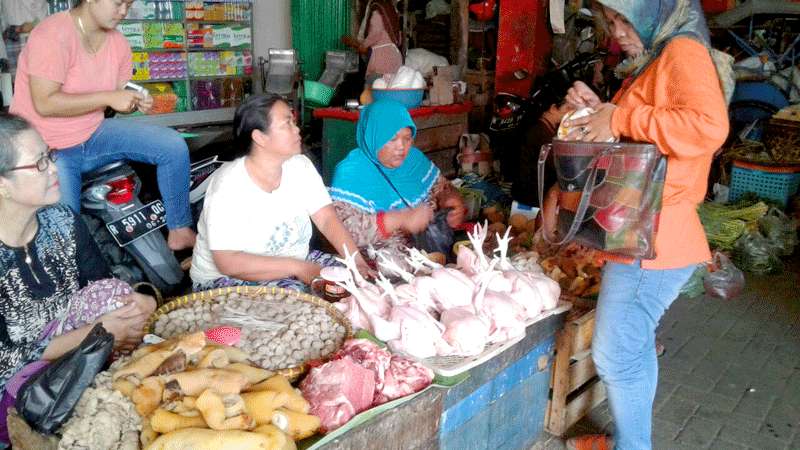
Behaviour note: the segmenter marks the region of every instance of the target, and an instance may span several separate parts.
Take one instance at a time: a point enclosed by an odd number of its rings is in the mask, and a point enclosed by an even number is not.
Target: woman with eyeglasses
[[[43,137],[48,146],[59,151],[58,162],[62,201],[76,212],[80,211],[80,198],[83,174],[116,161],[127,160],[156,165],[158,185],[165,207],[169,246],[173,251],[192,247],[195,242],[189,199],[189,174],[190,166],[187,144],[178,132],[167,127],[137,123],[132,121],[103,119],[107,107],[124,114],[137,110],[147,113],[153,105],[152,97],[123,88],[132,76],[132,55],[129,43],[115,27],[124,19],[133,0],[83,0],[73,9],[51,15],[34,28],[26,45],[20,54],[15,81],[15,89],[10,111],[28,120]]]
[[[57,170],[53,160],[53,154],[38,133],[24,119],[12,115],[0,117],[0,245],[0,395],[0,444],[8,441],[6,426],[6,410],[13,405],[18,390],[26,379],[44,369],[48,363],[76,347],[96,323],[101,323],[106,330],[114,335],[116,350],[129,351],[141,341],[143,325],[156,306],[154,298],[136,293],[124,282],[110,278],[109,270],[92,237],[79,217],[68,207],[57,204],[60,198]]]

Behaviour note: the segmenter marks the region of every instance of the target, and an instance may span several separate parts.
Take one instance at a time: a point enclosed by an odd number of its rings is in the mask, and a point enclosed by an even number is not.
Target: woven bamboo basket
[[[324,308],[333,319],[345,328],[344,341],[352,337],[352,326],[346,317],[328,302],[318,297],[298,291],[275,287],[253,286],[232,286],[193,293],[172,299],[157,309],[149,318],[144,327],[145,332],[152,333],[156,321],[162,316],[196,302],[214,302],[217,296],[235,293],[244,298],[248,298],[254,301],[259,301],[259,297],[265,295],[285,295],[299,301],[306,302]],[[276,370],[276,373],[283,375],[293,381],[308,370],[306,363],[299,366]]]

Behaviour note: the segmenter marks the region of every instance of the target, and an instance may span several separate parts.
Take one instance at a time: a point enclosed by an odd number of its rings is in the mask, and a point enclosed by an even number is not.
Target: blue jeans
[[[158,185],[166,211],[166,220],[169,230],[193,225],[189,202],[189,178],[190,164],[187,144],[179,133],[167,127],[141,124],[121,119],[110,120],[105,119],[87,141],[72,147],[58,150],[56,162],[63,203],[67,205],[76,212],[80,212],[81,179],[83,174],[113,162],[124,160],[140,162],[156,165]]]
[[[659,321],[668,307],[677,297],[681,288],[694,272],[696,265],[677,269],[659,270],[647,270],[640,267],[639,260],[631,264],[607,263],[603,271],[602,282],[597,308],[592,350],[593,359],[599,374],[606,387],[610,410],[615,424],[615,450],[651,450],[652,410],[657,387],[658,369],[655,342],[655,331]]]

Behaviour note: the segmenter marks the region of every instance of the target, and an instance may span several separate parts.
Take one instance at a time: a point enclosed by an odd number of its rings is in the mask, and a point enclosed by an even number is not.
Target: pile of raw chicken
[[[413,270],[407,271],[395,262],[379,255],[381,273],[375,284],[368,282],[356,270],[354,255],[350,255],[343,261],[347,268],[327,268],[323,275],[346,289],[352,295],[335,305],[348,317],[355,329],[366,329],[388,345],[392,351],[422,359],[437,356],[473,356],[482,353],[486,345],[511,340],[524,334],[527,322],[557,305],[560,293],[560,285],[538,270],[520,271],[514,268],[507,255],[510,238],[507,230],[504,236],[496,235],[498,245],[490,259],[482,252],[475,252],[467,246],[462,246],[457,253],[457,267],[446,267],[431,261],[415,249],[410,249],[406,261]],[[478,225],[468,236],[474,249],[482,249],[488,233],[488,227]],[[403,282],[394,286],[383,274],[399,277]]]

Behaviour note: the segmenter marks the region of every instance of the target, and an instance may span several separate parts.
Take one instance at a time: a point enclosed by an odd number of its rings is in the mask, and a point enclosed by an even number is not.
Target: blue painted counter
[[[555,343],[555,333],[562,327],[566,313],[561,313],[528,327],[525,338],[491,360],[472,369],[468,380],[450,389],[430,389],[412,400],[384,413],[324,446],[325,449],[418,449],[475,450],[491,449],[526,450],[535,442],[543,430]]]

